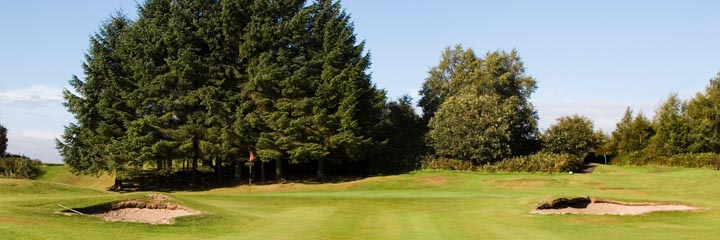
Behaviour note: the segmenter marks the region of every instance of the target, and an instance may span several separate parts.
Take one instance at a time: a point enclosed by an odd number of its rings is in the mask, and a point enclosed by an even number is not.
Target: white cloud
[[[15,130],[13,129],[9,129],[8,134],[8,152],[16,154],[24,155],[31,158],[40,160],[44,162],[55,163],[60,163],[63,161],[55,147],[55,138],[59,138],[61,134],[57,132],[19,129]]]
[[[64,89],[43,85],[34,85],[29,87],[16,89],[4,90],[0,90],[0,104],[9,106],[13,105],[17,106],[18,105],[23,107],[44,106],[50,103],[57,103],[62,101],[63,99],[62,93]]]

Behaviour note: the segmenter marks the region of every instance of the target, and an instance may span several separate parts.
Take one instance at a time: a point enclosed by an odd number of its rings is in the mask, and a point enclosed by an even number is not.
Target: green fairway
[[[248,195],[246,186],[198,192],[181,192],[165,193],[184,205],[202,211],[203,215],[178,219],[175,225],[151,225],[136,223],[104,222],[96,218],[80,216],[65,216],[52,213],[62,210],[57,204],[78,208],[120,199],[141,198],[148,193],[121,194],[104,191],[99,184],[111,185],[109,178],[86,178],[83,182],[95,179],[87,188],[70,178],[62,167],[54,167],[39,181],[0,179],[0,239],[712,239],[720,235],[720,171],[661,167],[628,167],[600,166],[591,174],[489,174],[454,172],[420,172],[395,176],[376,177],[336,184],[291,184],[254,186],[252,195]],[[661,212],[635,216],[536,215],[528,213],[543,200],[573,196],[591,196],[627,201],[677,202],[698,206],[705,210],[685,212]]]

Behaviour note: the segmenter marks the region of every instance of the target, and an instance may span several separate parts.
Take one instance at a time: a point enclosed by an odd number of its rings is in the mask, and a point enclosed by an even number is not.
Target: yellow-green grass
[[[66,184],[70,185],[96,189],[105,190],[112,185],[114,181],[114,177],[103,174],[97,176],[75,175],[68,171],[66,167],[62,165],[43,165],[42,167],[43,175],[37,178],[37,180],[42,181],[46,181]]]
[[[628,167],[600,166],[591,174],[487,174],[464,172],[419,172],[394,176],[376,177],[336,184],[291,184],[254,186],[249,196],[247,186],[216,189],[210,191],[165,193],[180,203],[204,212],[201,216],[181,218],[173,225],[150,225],[135,223],[104,222],[92,217],[56,215],[52,213],[63,209],[56,204],[80,207],[116,200],[143,197],[146,193],[119,194],[62,183],[48,181],[0,180],[0,239],[714,239],[720,236],[720,171],[661,167]],[[675,202],[699,206],[704,210],[685,212],[660,212],[636,216],[534,215],[529,212],[541,202],[555,197],[590,196],[627,201]]]

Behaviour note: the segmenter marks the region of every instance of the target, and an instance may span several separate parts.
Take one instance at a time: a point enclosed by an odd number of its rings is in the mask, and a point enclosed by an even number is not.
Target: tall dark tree
[[[720,72],[714,78],[709,81],[704,93],[699,93],[688,102],[686,115],[689,127],[689,143],[690,141],[689,151],[696,153],[709,152],[720,153]]]
[[[297,63],[297,58],[301,56],[298,48],[302,43],[297,42],[297,37],[304,29],[298,27],[302,22],[296,16],[302,7],[303,1],[293,0],[272,2],[256,1],[253,6],[255,14],[246,31],[246,41],[243,46],[248,48],[252,47],[252,51],[257,51],[257,55],[249,58],[248,73],[249,78],[244,92],[252,105],[252,110],[247,118],[249,125],[256,134],[252,141],[261,164],[267,162],[274,161],[277,180],[283,181],[283,163],[288,157],[293,144],[299,141],[291,130],[291,122],[296,119],[304,117],[302,109],[296,109],[294,104],[313,92],[302,88],[299,83],[309,80],[295,75],[303,63]]]
[[[7,128],[0,124],[0,157],[5,156],[6,154],[8,138],[7,137]]]
[[[123,14],[116,14],[103,24],[99,31],[90,38],[90,47],[83,65],[86,80],[82,80],[74,76],[69,82],[73,89],[64,91],[65,105],[70,113],[74,115],[77,121],[67,126],[61,140],[57,140],[57,146],[64,161],[74,173],[98,174],[104,171],[119,174],[125,164],[124,162],[117,162],[108,144],[120,138],[125,128],[124,121],[128,116],[124,103],[121,99],[123,90],[131,84],[127,80],[128,73],[124,67],[124,63],[119,53],[123,46],[122,36],[132,23]]]
[[[686,118],[684,117],[683,102],[674,94],[669,96],[665,103],[663,103],[656,113],[653,123],[653,127],[655,134],[650,140],[649,150],[655,155],[664,156],[670,156],[684,153],[688,153],[689,142],[688,135],[690,131]]]
[[[299,162],[306,161],[316,161],[318,168],[317,175],[322,179],[325,175],[326,164],[358,161],[365,157],[365,151],[361,150],[374,142],[371,138],[372,130],[380,123],[385,100],[384,92],[377,90],[371,82],[370,77],[366,72],[370,62],[369,54],[364,53],[364,42],[357,43],[349,15],[343,11],[338,1],[320,0],[305,8],[301,15],[307,17],[306,23],[307,28],[304,37],[307,41],[303,45],[306,52],[305,67],[299,76],[306,76],[313,91],[311,98],[302,99],[298,104],[311,115],[297,123],[305,126],[297,129],[302,131],[302,144],[295,145],[289,152],[291,161]]]
[[[426,125],[418,114],[414,110],[411,96],[405,95],[398,99],[387,103],[384,111],[382,124],[377,128],[376,132],[372,137],[377,140],[384,140],[384,144],[379,143],[372,147],[373,152],[368,159],[360,164],[364,172],[372,174],[387,173],[396,173],[414,170],[418,167],[421,156],[424,156],[428,150],[424,140]]]
[[[613,131],[611,140],[615,153],[620,154],[626,154],[645,149],[649,143],[649,139],[654,135],[654,131],[652,127],[652,123],[641,113],[633,118],[633,111],[629,108],[627,108],[620,122],[616,124],[616,129]]]
[[[363,159],[363,147],[378,144],[371,137],[381,120],[385,101],[384,93],[373,86],[366,71],[369,65],[369,55],[364,52],[363,43],[357,43],[350,18],[336,1],[319,1],[309,4],[302,0],[260,1],[249,0],[201,1],[179,0],[148,0],[140,6],[138,20],[132,23],[123,18],[123,28],[109,24],[92,40],[86,66],[87,80],[72,79],[71,84],[76,89],[66,92],[68,110],[76,115],[79,123],[69,125],[58,146],[66,160],[79,173],[96,173],[111,171],[142,177],[148,168],[155,168],[159,184],[178,169],[189,169],[190,185],[198,187],[200,174],[215,173],[219,182],[229,166],[234,166],[237,175],[249,151],[255,151],[261,163],[274,160],[278,179],[282,179],[283,163],[318,163],[318,175],[323,176],[325,163],[339,163]]]

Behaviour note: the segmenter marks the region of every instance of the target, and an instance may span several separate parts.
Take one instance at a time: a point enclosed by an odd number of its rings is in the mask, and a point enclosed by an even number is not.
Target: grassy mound
[[[67,167],[63,165],[52,165],[46,164],[42,166],[44,174],[36,178],[36,180],[43,181],[59,183],[82,187],[96,189],[104,190],[113,185],[114,181],[114,176],[109,176],[104,174],[96,177],[92,176],[77,176],[71,173]]]

